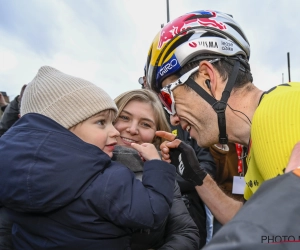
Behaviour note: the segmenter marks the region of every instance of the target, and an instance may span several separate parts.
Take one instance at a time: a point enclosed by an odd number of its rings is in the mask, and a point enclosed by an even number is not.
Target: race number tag
[[[246,185],[245,181],[243,176],[234,176],[233,178],[233,182],[232,193],[235,194],[244,194],[245,185]]]

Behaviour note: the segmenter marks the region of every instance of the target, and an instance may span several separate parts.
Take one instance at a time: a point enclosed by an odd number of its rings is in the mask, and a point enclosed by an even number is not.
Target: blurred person
[[[266,250],[270,249],[275,250],[298,250],[299,246],[298,233],[299,229],[300,217],[299,211],[300,207],[300,202],[294,198],[299,196],[300,188],[300,142],[298,142],[293,149],[284,174],[270,180],[266,180],[248,201],[244,205],[234,218],[220,229],[207,246],[202,250],[254,250]]]
[[[6,105],[4,110],[2,116],[0,120],[0,137],[19,119],[20,115],[20,106],[23,94],[27,85],[26,84],[22,86],[19,96],[18,94],[9,104]],[[1,97],[0,99],[1,101]]]
[[[246,173],[247,169],[246,158],[247,148],[239,144],[233,143],[228,142],[227,144],[215,144],[209,147],[210,152],[215,160],[216,166],[217,171],[214,179],[222,191],[228,196],[234,199],[239,201],[244,202],[244,198],[243,194],[244,192],[244,188],[237,188],[239,180],[244,182],[244,177]],[[213,235],[221,228],[222,224],[214,217],[213,224]]]
[[[142,89],[145,89],[145,85],[146,77],[144,76],[140,77],[139,76],[138,82],[141,86]]]
[[[145,143],[141,145],[132,142],[131,146],[138,151],[145,161],[144,166],[143,181],[136,180],[134,174],[124,165],[111,161],[112,153],[117,142],[116,138],[120,135],[112,123],[115,118],[117,108],[114,102],[104,90],[85,80],[65,74],[49,66],[42,66],[36,76],[27,86],[22,99],[21,117],[0,139],[0,205],[3,206],[13,224],[12,231],[13,249],[130,249],[131,236],[136,228],[159,228],[168,215],[172,202],[175,179],[175,167],[160,160],[158,152],[153,144]]]
[[[189,132],[201,147],[208,147],[214,144],[238,143],[248,147],[247,165],[248,169],[245,178],[244,199],[248,200],[259,188],[264,181],[283,174],[291,151],[294,146],[300,139],[300,132],[298,124],[300,123],[300,83],[290,83],[277,86],[266,92],[259,89],[254,85],[249,63],[250,53],[250,46],[246,36],[237,22],[228,14],[216,11],[201,10],[187,13],[175,19],[164,26],[154,39],[149,51],[146,67],[148,87],[155,91],[159,96],[168,112],[179,117],[181,127]],[[231,220],[242,207],[244,202],[237,201],[225,195],[215,182],[195,160],[192,168],[183,168],[181,173],[184,178],[192,182],[201,198],[208,206],[216,218],[223,224]],[[161,146],[163,160],[170,161],[169,149],[179,147],[179,151],[185,151],[185,143],[176,141]],[[163,133],[159,135],[170,141],[175,139],[174,135]],[[187,153],[192,156],[193,151]]]
[[[2,112],[4,112],[4,111],[8,104],[6,101],[4,96],[5,92],[0,92],[0,107]]]
[[[158,149],[163,139],[155,136],[156,130],[170,131],[169,125],[164,113],[163,107],[156,95],[152,91],[144,89],[137,89],[120,94],[115,100],[118,110],[117,118],[114,123],[115,128],[119,131],[120,135],[117,139],[118,144],[115,148],[112,159],[121,162],[134,172],[137,178],[142,181],[143,175],[143,163],[137,151],[131,148],[131,143],[143,144],[144,143],[153,143]],[[188,212],[182,199],[178,184],[175,184],[173,201],[169,216],[163,225],[159,228],[155,230],[139,230],[133,234],[131,245],[132,250],[147,249],[199,249],[199,234],[198,229]]]
[[[266,250],[270,249],[275,250],[299,250],[299,233],[300,213],[298,212],[300,208],[300,204],[297,198],[300,191],[300,142],[298,142],[293,149],[284,174],[266,181],[260,187],[238,212],[234,218],[223,226],[213,237],[209,244],[202,250]]]
[[[245,156],[247,152],[247,148],[239,144],[233,143],[228,143],[225,145],[215,144],[209,148],[212,155],[216,162],[217,170],[216,177],[214,178],[218,185],[223,191],[228,196],[240,201],[244,201],[243,192],[238,193],[234,192],[234,177],[244,176],[247,170],[247,168]]]

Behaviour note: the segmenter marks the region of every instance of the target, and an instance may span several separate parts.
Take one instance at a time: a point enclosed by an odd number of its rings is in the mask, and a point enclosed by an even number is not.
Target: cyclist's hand
[[[197,158],[193,148],[187,144],[176,138],[176,136],[170,133],[160,131],[156,131],[156,135],[169,140],[173,140],[171,142],[167,141],[163,142],[160,147],[163,160],[169,162],[174,165],[175,165],[177,169],[177,173],[183,177],[186,180],[192,183],[196,186],[201,186],[203,183],[203,179],[206,177],[207,173],[200,165]]]
[[[179,175],[180,175],[186,180],[192,183],[196,186],[201,186],[203,183],[203,179],[206,177],[207,173],[201,166],[197,158],[193,148],[189,145],[183,142],[181,142],[177,148],[174,148],[170,150],[171,165],[172,164],[176,166],[177,166],[177,171]]]

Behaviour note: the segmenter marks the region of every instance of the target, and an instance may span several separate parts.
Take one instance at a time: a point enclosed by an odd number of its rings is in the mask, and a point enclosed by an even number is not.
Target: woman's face
[[[140,144],[145,143],[151,143],[155,137],[156,127],[156,123],[154,111],[151,104],[144,102],[136,100],[132,100],[126,105],[116,120],[114,125],[116,129],[120,132],[120,136],[116,138],[118,145],[126,146],[127,147],[131,147],[131,143],[136,143]]]

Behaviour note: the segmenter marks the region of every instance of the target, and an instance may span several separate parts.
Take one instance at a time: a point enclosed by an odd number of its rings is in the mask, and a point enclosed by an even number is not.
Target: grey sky
[[[22,86],[32,80],[40,67],[46,64],[66,73],[87,79],[105,89],[113,98],[122,92],[140,87],[137,82],[138,77],[142,75],[149,47],[161,24],[166,22],[166,0],[31,0],[0,0],[0,91],[6,91],[11,98],[18,94]],[[287,52],[290,52],[291,68],[291,76],[293,81],[300,81],[300,52],[298,43],[300,36],[298,26],[300,22],[299,8],[300,2],[296,0],[259,0],[212,0],[208,1],[192,0],[170,0],[170,15],[171,19],[190,11],[202,9],[215,10],[230,13],[241,26],[246,34],[251,46],[251,54],[250,61],[255,85],[264,90],[268,89],[275,85],[282,83],[282,73],[284,73],[284,81],[288,82],[287,59]]]

